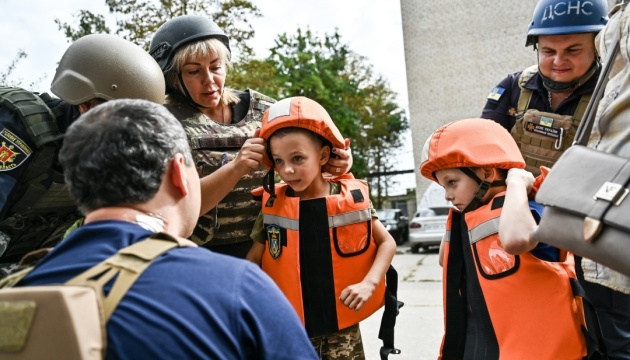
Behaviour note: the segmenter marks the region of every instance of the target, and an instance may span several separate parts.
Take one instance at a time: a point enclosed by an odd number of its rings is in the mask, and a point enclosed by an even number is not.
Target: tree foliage
[[[261,16],[259,9],[249,0],[117,0],[105,0],[109,13],[116,19],[115,26],[113,30],[108,26],[104,15],[94,13],[88,10],[80,10],[72,23],[64,22],[56,17],[55,22],[70,42],[92,33],[114,33],[139,45],[148,50],[151,38],[157,29],[167,20],[181,15],[192,14],[207,16],[213,19],[230,37],[231,47],[236,58],[247,58],[253,56],[253,50],[247,43],[254,35],[254,31],[249,21],[253,18]]]
[[[42,81],[45,77],[45,74],[28,84],[24,84],[22,78],[16,78],[14,74],[16,68],[21,60],[27,58],[28,54],[22,49],[19,49],[15,56],[9,65],[5,69],[5,71],[0,71],[0,86],[17,87],[21,87],[28,90],[35,89]]]
[[[401,146],[401,134],[408,129],[406,114],[395,102],[396,95],[382,77],[375,75],[367,60],[352,51],[337,32],[331,35],[318,36],[309,30],[298,28],[295,34],[280,34],[266,59],[253,58],[253,50],[247,43],[255,34],[248,20],[261,16],[259,9],[248,0],[104,0],[111,14],[116,18],[116,26],[113,31],[107,26],[105,16],[81,9],[73,24],[55,20],[68,39],[75,40],[85,35],[96,32],[115,33],[148,49],[151,36],[163,22],[173,17],[186,14],[196,14],[209,16],[228,34],[233,51],[242,55],[233,57],[234,67],[227,77],[226,84],[235,89],[251,88],[278,99],[293,96],[303,95],[318,101],[330,114],[344,136],[352,139],[352,148],[354,163],[352,170],[357,178],[365,178],[370,173],[382,173],[393,169],[394,152]],[[377,177],[371,185],[377,196],[377,206],[389,183],[389,178]]]

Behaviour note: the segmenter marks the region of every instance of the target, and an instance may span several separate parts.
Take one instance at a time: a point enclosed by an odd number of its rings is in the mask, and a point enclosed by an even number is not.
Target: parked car
[[[439,246],[442,239],[445,233],[446,223],[447,217],[451,206],[436,206],[434,207],[422,208],[418,210],[412,219],[409,224],[409,236],[410,248],[412,253],[418,253],[420,249],[426,250],[430,247]]]
[[[402,244],[403,242],[407,240],[409,235],[408,222],[408,217],[404,215],[400,209],[378,209],[376,211],[379,219],[386,229],[392,236],[398,245]]]

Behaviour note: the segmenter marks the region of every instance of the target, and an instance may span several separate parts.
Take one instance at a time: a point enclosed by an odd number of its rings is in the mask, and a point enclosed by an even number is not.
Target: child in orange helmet
[[[497,123],[481,119],[465,119],[447,124],[436,130],[425,143],[420,170],[423,176],[444,186],[447,198],[457,209],[450,212],[440,254],[443,265],[445,332],[441,346],[440,359],[580,359],[587,354],[586,340],[582,332],[583,314],[581,303],[571,289],[576,279],[572,254],[531,240],[529,235],[536,229],[542,208],[527,198],[535,182],[533,176],[524,170],[525,164],[517,145],[509,133]]]
[[[344,140],[325,109],[315,101],[304,97],[295,97],[282,100],[273,105],[265,112],[260,136],[267,140],[269,158],[264,164],[271,169],[265,184],[266,193],[259,190],[258,194],[263,196],[263,208],[252,233],[254,244],[246,258],[260,265],[274,280],[287,297],[302,320],[314,346],[322,359],[365,359],[358,323],[372,314],[383,305],[385,292],[384,276],[390,265],[396,249],[395,241],[377,218],[370,201],[367,184],[348,175],[332,178],[324,178],[321,167],[327,163],[332,146],[344,149]],[[283,182],[274,185],[273,174],[275,168]]]

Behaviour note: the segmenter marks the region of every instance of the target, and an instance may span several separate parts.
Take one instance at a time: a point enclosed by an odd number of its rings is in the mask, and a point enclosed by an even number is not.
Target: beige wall
[[[438,127],[448,122],[468,117],[479,117],[491,89],[509,73],[520,71],[526,67],[536,63],[536,54],[531,47],[525,47],[526,33],[537,0],[506,1],[486,0],[467,1],[463,0],[440,1],[400,0],[402,18],[409,100],[409,111],[415,169],[419,169],[422,146],[429,135]],[[417,197],[418,202],[429,182],[416,171]]]

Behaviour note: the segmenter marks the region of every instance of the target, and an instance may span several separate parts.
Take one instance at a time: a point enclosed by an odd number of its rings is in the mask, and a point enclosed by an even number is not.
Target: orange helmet
[[[465,119],[449,123],[437,129],[427,140],[422,151],[422,163],[420,169],[422,176],[437,182],[434,172],[439,170],[453,168],[476,168],[474,167],[505,169],[518,168],[525,168],[525,162],[515,141],[507,130],[497,123],[491,120],[476,118],[478,119]]]
[[[320,104],[315,101],[305,97],[292,97],[278,101],[272,105],[265,111],[262,122],[262,128],[259,136],[268,141],[272,134],[283,128],[294,127],[305,129],[313,132],[321,136],[332,144],[333,147],[344,149],[345,145],[344,139],[328,113]],[[267,168],[271,168],[273,164],[269,158],[265,157],[264,164]]]

